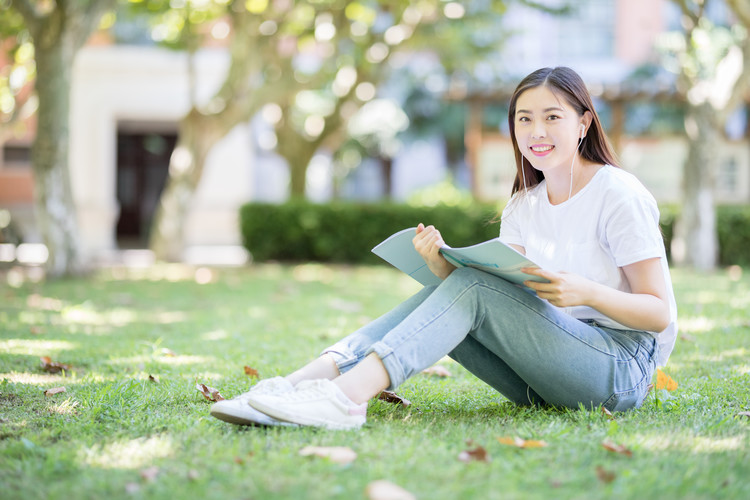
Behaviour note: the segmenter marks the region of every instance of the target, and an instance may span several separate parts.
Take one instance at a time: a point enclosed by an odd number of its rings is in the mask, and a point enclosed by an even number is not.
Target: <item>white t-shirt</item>
[[[619,168],[607,165],[599,169],[587,185],[569,200],[554,206],[549,201],[545,181],[530,189],[526,195],[520,190],[511,200],[503,212],[500,237],[503,242],[522,246],[530,259],[548,271],[568,271],[624,292],[631,291],[622,267],[633,263],[652,258],[660,258],[669,298],[670,312],[670,323],[664,331],[654,333],[660,347],[659,365],[664,367],[674,346],[677,333],[677,310],[662,236],[659,226],[659,211],[655,199],[633,175]],[[566,313],[580,319],[593,319],[603,326],[621,329],[629,329],[590,307],[578,306],[564,309]]]

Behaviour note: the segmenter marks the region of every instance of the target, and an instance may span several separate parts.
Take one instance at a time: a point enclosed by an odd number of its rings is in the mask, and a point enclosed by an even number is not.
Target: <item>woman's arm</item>
[[[556,273],[534,268],[521,269],[526,273],[546,278],[550,283],[541,283],[530,281],[524,283],[536,292],[538,296],[559,307],[588,306],[593,308],[617,322],[630,328],[658,332],[664,330],[669,323],[670,315],[666,288],[659,258],[651,258],[622,267],[631,288],[630,293],[617,290],[590,280],[578,275],[564,272]]]

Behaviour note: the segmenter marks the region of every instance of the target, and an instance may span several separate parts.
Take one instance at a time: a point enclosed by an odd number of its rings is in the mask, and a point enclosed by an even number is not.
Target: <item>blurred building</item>
[[[92,44],[81,50],[74,66],[70,129],[70,166],[83,250],[92,259],[122,248],[144,247],[150,222],[167,175],[168,163],[176,138],[178,120],[189,110],[188,63],[185,55],[151,46]],[[670,0],[580,0],[575,15],[563,19],[516,4],[507,12],[505,29],[513,33],[499,58],[509,82],[516,82],[527,73],[542,66],[566,65],[578,70],[591,86],[624,167],[636,173],[663,203],[679,201],[681,172],[687,148],[686,138],[676,132],[655,133],[654,123],[663,121],[675,99],[672,81],[646,77],[638,86],[623,84],[636,69],[658,59],[653,44],[663,32],[678,27],[679,16]],[[247,200],[281,202],[287,197],[289,174],[283,161],[274,152],[262,120],[256,119],[235,128],[211,153],[186,226],[187,247],[239,245],[238,207]],[[515,167],[502,109],[513,86],[505,88],[492,87],[457,97],[470,103],[466,140],[467,160],[476,196],[494,201],[508,197]],[[416,189],[443,179],[448,170],[442,138],[432,137],[406,144],[389,166],[390,187],[385,185],[381,163],[366,159],[337,189],[340,196],[374,201],[387,191],[400,201]],[[33,182],[30,163],[31,133],[5,141],[0,158],[0,209],[10,210],[15,231],[27,241],[40,241],[33,217]],[[726,202],[750,202],[750,154],[745,116],[740,114],[722,150],[722,165],[717,187],[719,199]],[[211,96],[222,78],[228,59],[219,48],[200,51],[196,60],[196,91],[199,100]],[[308,172],[309,196],[316,201],[328,199],[334,194],[331,155],[321,151]],[[492,107],[500,118],[493,122],[487,111]]]

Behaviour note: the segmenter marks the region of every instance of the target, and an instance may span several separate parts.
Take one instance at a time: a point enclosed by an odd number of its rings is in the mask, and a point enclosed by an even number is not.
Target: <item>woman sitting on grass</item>
[[[590,96],[580,76],[569,68],[543,68],[524,78],[511,97],[508,119],[517,167],[512,199],[502,213],[500,238],[541,266],[522,270],[547,282],[528,281],[525,288],[473,268],[455,268],[438,253],[444,241],[436,228],[419,224],[412,242],[433,273],[444,280],[437,286],[426,287],[381,317],[328,348],[318,358],[290,375],[263,380],[241,396],[212,405],[212,416],[231,423],[249,425],[301,425],[340,429],[358,428],[365,423],[367,402],[385,389],[395,390],[402,382],[448,355],[518,405],[551,405],[572,408],[602,406],[611,411],[624,411],[641,406],[656,365],[665,365],[676,339],[676,310],[656,202],[635,177],[618,168]]]

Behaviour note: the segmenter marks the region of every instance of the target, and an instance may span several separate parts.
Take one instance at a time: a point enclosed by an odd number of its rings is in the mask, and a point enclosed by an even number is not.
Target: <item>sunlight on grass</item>
[[[221,329],[219,330],[215,330],[203,333],[200,337],[203,340],[210,341],[214,341],[223,340],[228,338],[228,334],[225,330]]]
[[[113,468],[130,469],[139,468],[151,464],[154,459],[171,457],[174,453],[174,445],[171,437],[157,435],[146,438],[140,438],[128,440],[118,441],[102,446],[98,445],[88,448],[80,449],[79,460],[86,465],[109,469]]]
[[[738,348],[736,349],[732,349],[713,354],[702,354],[698,353],[685,356],[685,359],[693,361],[706,361],[713,362],[734,361],[738,359],[743,360],[747,359],[749,355],[748,350],[744,348]]]
[[[67,398],[67,399],[57,404],[50,407],[49,410],[54,413],[62,415],[72,415],[76,414],[76,408],[79,404],[79,402],[71,399],[72,398]]]
[[[86,304],[69,307],[62,311],[61,318],[68,323],[94,325],[110,325],[119,327],[127,325],[135,321],[137,316],[133,310],[127,309],[112,309],[105,312],[96,311]]]
[[[692,453],[715,453],[738,450],[744,448],[744,438],[740,436],[736,436],[724,438],[716,438],[700,436],[677,434],[673,434],[667,435],[662,434],[645,437],[640,443],[640,447],[654,452],[673,451],[678,451]]]
[[[12,354],[19,354],[43,356],[47,355],[54,354],[60,351],[78,349],[78,344],[73,342],[58,340],[13,339],[0,342],[0,352],[4,352]]]
[[[0,373],[0,380],[6,379],[10,382],[31,385],[44,386],[48,386],[52,384],[59,385],[69,383],[70,378],[62,375],[42,374],[36,374],[25,372],[12,372],[8,373]]]
[[[689,317],[685,318],[681,317],[679,320],[679,326],[680,332],[689,333],[697,333],[706,332],[716,327],[716,322],[712,319],[705,316],[698,316],[696,317]]]
[[[159,363],[172,366],[179,366],[197,364],[203,364],[214,363],[217,359],[213,356],[183,355],[176,355],[174,356],[167,356],[156,358],[153,360]]]

